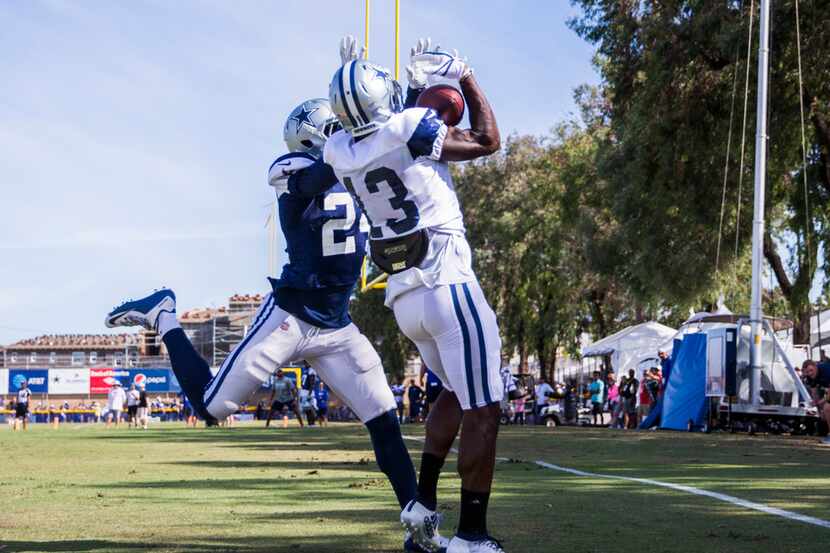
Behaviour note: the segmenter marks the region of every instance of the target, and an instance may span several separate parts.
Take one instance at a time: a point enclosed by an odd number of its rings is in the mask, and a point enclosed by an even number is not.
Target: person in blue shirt
[[[317,403],[317,413],[320,426],[327,426],[327,418],[329,398],[329,392],[324,382],[318,381],[317,387],[314,391],[314,395]]]
[[[603,408],[605,384],[600,377],[600,372],[596,370],[593,374],[593,379],[589,386],[589,390],[591,396],[593,423],[594,425],[603,424]]]

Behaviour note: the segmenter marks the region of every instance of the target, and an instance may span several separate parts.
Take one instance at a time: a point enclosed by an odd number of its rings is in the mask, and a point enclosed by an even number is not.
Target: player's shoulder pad
[[[436,111],[430,108],[422,108],[418,107],[407,109],[396,115],[394,120],[390,120],[391,125],[395,127],[393,131],[408,148],[414,160],[423,156],[437,160],[440,156],[444,138],[448,129],[439,117]]]
[[[287,190],[287,181],[289,177],[297,172],[310,166],[316,161],[315,157],[307,153],[296,152],[285,154],[277,158],[271,165],[268,172],[268,184],[278,189],[278,194]]]

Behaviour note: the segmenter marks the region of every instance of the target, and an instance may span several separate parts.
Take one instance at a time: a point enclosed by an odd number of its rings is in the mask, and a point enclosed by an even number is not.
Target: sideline
[[[724,494],[684,485],[644,478],[640,478],[589,472],[548,463],[537,459],[534,464],[543,468],[582,477],[595,478],[624,481],[650,485],[710,498],[725,502],[733,505],[775,516],[816,526],[830,529],[830,521],[782,509]],[[404,439],[420,442],[424,442],[423,438],[404,435]],[[496,459],[501,462],[508,461],[507,458],[500,457]],[[458,454],[457,448],[452,448],[453,453]]]

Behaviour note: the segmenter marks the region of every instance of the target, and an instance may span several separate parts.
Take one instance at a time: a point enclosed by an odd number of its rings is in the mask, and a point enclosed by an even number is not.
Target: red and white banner
[[[48,378],[49,379],[48,390],[50,394],[88,394],[90,389],[90,369],[49,369]]]
[[[130,382],[130,373],[128,369],[106,368],[93,368],[89,370],[89,393],[94,394],[103,394],[108,393],[116,381],[128,386]]]

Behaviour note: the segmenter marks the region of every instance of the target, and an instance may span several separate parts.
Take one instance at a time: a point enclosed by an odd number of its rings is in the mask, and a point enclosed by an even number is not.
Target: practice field
[[[397,507],[383,475],[377,472],[365,430],[356,425],[337,425],[324,429],[264,429],[260,423],[228,429],[189,429],[177,424],[158,425],[150,430],[107,430],[101,426],[31,427],[27,433],[0,432],[0,552],[32,551],[155,552],[394,552],[402,550]],[[830,450],[802,439],[673,433],[631,433],[586,429],[502,428],[495,493],[491,501],[491,530],[510,553],[565,552],[813,552],[825,549],[830,535]],[[605,478],[598,474],[651,479],[716,492],[758,504],[813,517],[812,523],[792,520],[713,498],[646,482]],[[446,514],[444,533],[450,533],[457,519],[456,501],[459,484],[453,456],[446,467],[439,499]],[[589,476],[542,467],[537,460],[594,474]],[[422,436],[422,429],[409,425],[404,431],[414,438]],[[417,460],[420,443],[408,442]]]

